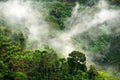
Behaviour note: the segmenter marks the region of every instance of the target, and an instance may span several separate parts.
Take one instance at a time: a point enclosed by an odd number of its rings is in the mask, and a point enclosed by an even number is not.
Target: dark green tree
[[[19,38],[21,50],[25,49],[25,45],[26,41],[25,37],[23,33],[19,33],[18,38]]]
[[[78,51],[74,51],[70,53],[68,58],[67,59],[68,64],[70,69],[70,74],[76,74],[78,70],[80,70],[84,72],[88,71],[87,70],[86,63],[86,59],[85,54],[82,53]]]

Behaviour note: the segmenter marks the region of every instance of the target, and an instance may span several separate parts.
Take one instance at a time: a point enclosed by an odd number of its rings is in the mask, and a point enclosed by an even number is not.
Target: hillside
[[[60,0],[19,0],[21,1],[15,0],[0,0],[0,55],[0,80],[120,80],[120,49],[119,51],[120,45],[120,25],[119,21],[120,17],[120,1],[118,0]]]

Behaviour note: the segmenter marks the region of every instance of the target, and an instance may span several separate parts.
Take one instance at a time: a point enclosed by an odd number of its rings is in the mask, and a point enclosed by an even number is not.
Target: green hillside
[[[32,1],[28,0],[19,1],[15,0],[17,2],[6,0],[0,0],[0,6],[1,4],[0,11],[0,80],[120,80],[120,36],[120,32],[119,15],[117,18],[101,22],[93,26],[89,23],[93,18],[99,11],[97,4],[100,0],[36,0]],[[111,5],[110,8],[115,11],[120,11],[120,0],[106,0]],[[92,58],[90,63],[87,62],[88,58]],[[20,10],[15,11],[11,6],[15,6],[13,7]],[[64,53],[71,49],[69,53]],[[10,7],[10,11],[6,8]],[[17,6],[16,4],[21,4]],[[77,4],[81,4],[77,6]],[[99,18],[95,18],[95,20],[97,19]],[[25,12],[28,11],[28,13]],[[68,55],[69,56],[63,56]]]

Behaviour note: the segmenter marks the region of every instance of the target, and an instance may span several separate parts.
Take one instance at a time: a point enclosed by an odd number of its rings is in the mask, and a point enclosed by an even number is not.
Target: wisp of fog
[[[21,0],[7,0],[9,1],[0,2],[0,11],[2,15],[8,23],[10,25],[14,28],[18,27],[17,28],[27,35],[29,41],[30,40],[34,40],[38,41],[38,45],[42,46],[46,44],[53,48],[64,56],[67,57],[70,52],[74,50],[78,50],[84,52],[84,50],[79,46],[78,48],[72,41],[72,40],[74,36],[82,33],[90,29],[90,28],[97,27],[97,25],[101,24],[105,22],[109,22],[111,20],[113,20],[118,17],[119,13],[119,11],[117,10],[111,9],[109,4],[104,0],[100,0],[95,6],[91,7],[87,7],[82,10],[81,7],[82,6],[78,3],[76,3],[76,5],[73,9],[71,17],[66,20],[68,21],[64,21],[70,28],[71,29],[60,32],[56,33],[56,35],[52,38],[51,39],[49,35],[51,27],[47,21],[45,21],[45,17],[44,17],[46,13],[42,11],[42,4],[41,6],[41,10],[38,10],[34,8],[31,0],[25,0],[27,1]],[[97,36],[98,34],[96,33],[92,33]],[[106,27],[106,29],[109,28],[111,27]],[[109,24],[110,26],[112,21]],[[88,55],[87,57],[89,58]],[[27,33],[26,31],[27,29]]]

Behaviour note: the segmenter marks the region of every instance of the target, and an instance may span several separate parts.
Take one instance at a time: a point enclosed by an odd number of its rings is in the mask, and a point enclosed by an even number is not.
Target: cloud
[[[92,7],[87,7],[81,8],[81,6],[84,7],[78,3],[76,3],[76,5],[73,9],[72,15],[66,22],[65,20],[65,24],[67,24],[67,26],[70,26],[70,29],[63,31],[55,31],[50,28],[53,27],[49,25],[47,21],[45,21],[45,16],[49,13],[45,13],[47,12],[43,10],[43,5],[39,4],[39,10],[34,7],[35,4],[34,1],[28,0],[7,0],[9,1],[1,2],[0,3],[0,11],[2,15],[5,19],[8,24],[14,28],[16,28],[24,33],[28,36],[28,40],[34,40],[38,41],[38,44],[36,45],[40,45],[40,47],[46,44],[55,49],[60,53],[67,57],[70,52],[74,50],[78,50],[84,52],[84,50],[79,46],[78,48],[78,45],[74,44],[73,39],[73,37],[86,31],[94,27],[98,27],[96,26],[98,25],[113,19],[117,17],[119,12],[119,11],[111,9],[109,9],[109,5],[104,1],[98,3],[96,6]],[[55,35],[51,34],[51,32],[55,32]],[[97,33],[93,33],[91,34],[98,35]],[[29,44],[33,44],[35,43],[31,43]],[[50,36],[52,35],[53,37]],[[41,1],[40,3],[42,3]]]
[[[40,42],[44,42],[43,39],[47,37],[48,33],[48,29],[49,27],[48,23],[44,20],[44,18],[42,14],[43,14],[43,12],[39,12],[36,8],[35,10],[34,8],[31,1],[27,0],[28,1],[20,0],[8,0],[10,1],[2,2],[0,4],[1,4],[0,8],[3,15],[4,16],[7,23],[14,28],[18,28],[18,30],[20,30],[25,33],[26,33],[26,34],[30,40],[38,40]],[[24,29],[27,29],[29,33],[24,32],[27,31]]]

